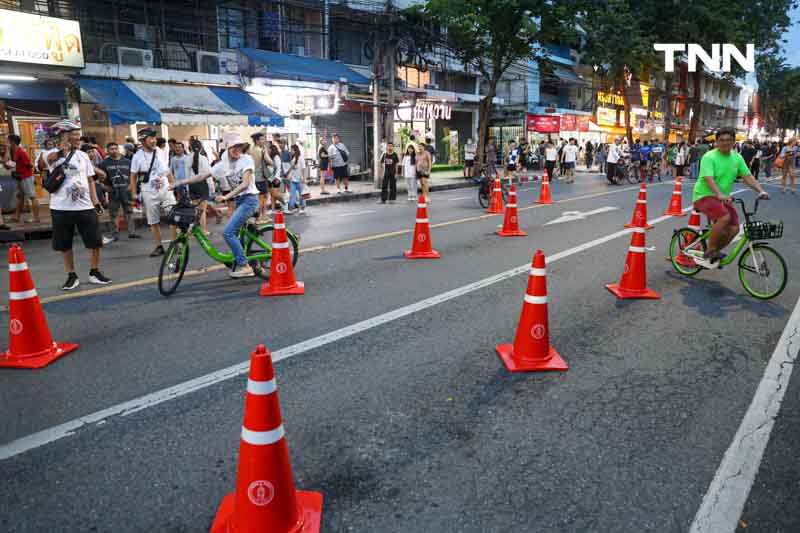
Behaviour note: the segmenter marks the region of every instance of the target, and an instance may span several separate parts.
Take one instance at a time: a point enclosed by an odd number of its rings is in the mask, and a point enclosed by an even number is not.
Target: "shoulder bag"
[[[64,162],[53,169],[53,171],[49,172],[43,181],[42,186],[48,193],[53,194],[58,191],[63,184],[66,178],[66,168],[75,152],[73,149]]]

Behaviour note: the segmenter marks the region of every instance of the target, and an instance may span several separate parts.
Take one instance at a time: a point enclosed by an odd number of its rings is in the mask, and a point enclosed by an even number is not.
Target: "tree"
[[[541,44],[549,42],[563,41],[575,35],[574,25],[575,21],[576,2],[567,0],[429,0],[425,5],[410,8],[410,14],[423,18],[436,27],[442,28],[444,32],[439,44],[447,48],[467,67],[481,75],[486,82],[487,90],[480,103],[479,116],[479,136],[477,160],[482,165],[484,148],[488,135],[489,121],[497,86],[503,75],[514,63],[541,57]]]
[[[585,5],[585,14],[580,23],[586,32],[582,61],[587,64],[598,65],[597,73],[610,89],[622,94],[624,109],[624,123],[629,144],[633,144],[632,129],[630,119],[631,79],[641,77],[655,61],[657,56],[652,46],[653,40],[652,36],[642,22],[641,16],[636,13],[639,8],[633,5],[643,3],[626,0],[586,0]]]

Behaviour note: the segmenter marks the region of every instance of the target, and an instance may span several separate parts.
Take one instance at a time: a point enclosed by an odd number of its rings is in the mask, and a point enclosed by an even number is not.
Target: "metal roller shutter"
[[[350,153],[348,164],[352,166],[357,165],[362,172],[366,167],[365,164],[366,159],[365,148],[365,134],[363,113],[359,112],[346,112],[340,111],[334,115],[328,116],[319,116],[313,117],[312,121],[316,129],[318,134],[325,135],[330,141],[330,136],[334,133],[338,133],[342,141],[348,149]]]

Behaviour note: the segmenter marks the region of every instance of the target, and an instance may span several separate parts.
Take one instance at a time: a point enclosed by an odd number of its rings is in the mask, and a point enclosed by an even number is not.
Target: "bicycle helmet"
[[[57,122],[50,127],[51,133],[58,135],[64,133],[81,129],[81,126],[77,123],[70,120],[66,119]]]
[[[137,134],[139,141],[143,141],[145,139],[149,137],[157,137],[157,132],[153,129],[149,127],[144,128],[139,130]]]

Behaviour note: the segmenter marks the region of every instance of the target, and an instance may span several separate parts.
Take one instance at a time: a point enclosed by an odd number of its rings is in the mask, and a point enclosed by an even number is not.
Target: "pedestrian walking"
[[[349,151],[345,145],[343,144],[339,135],[336,132],[332,137],[332,143],[328,150],[329,155],[337,188],[337,194],[342,194],[342,184],[344,187],[344,193],[348,194],[353,192],[349,190],[349,180],[348,163],[350,155]]]
[[[416,151],[413,144],[409,144],[403,157],[402,163],[403,171],[403,175],[405,179],[407,188],[408,201],[417,201],[417,191],[416,160]]]
[[[0,144],[0,176],[5,177],[10,177],[12,174],[10,169],[5,166],[4,162],[5,163],[7,156],[6,144]],[[0,208],[0,230],[10,230],[11,228],[5,223],[2,212],[2,208]],[[0,192],[4,191],[0,183]]]
[[[795,194],[795,160],[798,154],[798,142],[796,138],[791,138],[788,143],[781,151],[780,155],[783,160],[781,182],[783,193],[786,193],[787,189],[787,181],[789,182],[791,194]]]
[[[282,175],[282,160],[280,150],[277,144],[273,143],[269,145],[269,156],[272,161],[272,174],[269,181],[269,187],[271,207],[272,212],[278,211],[283,209],[284,201]]]
[[[508,151],[506,157],[506,162],[504,171],[504,175],[511,183],[515,174],[519,168],[521,152],[513,139],[508,142]]]
[[[606,163],[608,151],[608,145],[605,143],[601,143],[598,148],[597,155],[599,170],[602,174],[606,172]]]
[[[587,140],[585,144],[584,151],[587,171],[591,171],[594,161],[594,147],[590,140]]]
[[[111,235],[103,237],[103,244],[106,245],[119,240],[118,216],[121,210],[127,225],[128,239],[135,239],[140,238],[135,229],[135,221],[133,213],[133,198],[130,192],[131,161],[126,157],[117,143],[111,142],[106,145],[107,156],[95,169],[95,174],[100,179],[104,190],[108,196],[108,207],[111,223]]]
[[[141,185],[141,191],[147,223],[151,230],[155,246],[149,257],[156,257],[164,254],[164,249],[162,244],[160,224],[162,211],[166,211],[177,203],[170,187],[172,176],[170,170],[159,156],[156,144],[156,131],[146,126],[138,132],[141,148],[134,156],[131,166],[131,172],[138,180]],[[177,233],[175,225],[171,225],[172,240],[176,239]],[[135,186],[132,186],[131,192],[135,195]]]
[[[545,168],[547,171],[550,180],[554,179],[554,172],[558,156],[558,152],[552,142],[548,141],[545,147]]]
[[[384,205],[387,201],[390,203],[395,203],[397,190],[396,183],[396,179],[400,162],[398,155],[394,151],[394,146],[393,142],[387,142],[386,147],[386,152],[382,155],[383,167],[383,173],[381,187],[381,198],[380,203]]]
[[[467,141],[464,147],[464,178],[471,178],[474,174],[474,162],[476,155],[477,150],[477,146],[470,137]]]
[[[685,167],[687,163],[688,159],[688,149],[685,142],[681,141],[675,148],[675,153],[673,163],[674,163],[675,175],[677,177],[683,177]]]
[[[764,171],[767,179],[771,178],[772,168],[775,157],[777,152],[774,146],[770,143],[766,142],[762,144],[761,152],[761,162],[760,166]]]
[[[327,140],[324,136],[320,138],[320,144],[318,152],[318,166],[319,172],[320,194],[323,195],[327,195],[331,194],[325,189],[327,179],[332,170],[330,164],[330,156],[327,147]]]
[[[89,282],[93,284],[106,285],[113,282],[99,270],[102,244],[98,217],[98,213],[101,209],[94,182],[95,170],[87,155],[81,151],[80,128],[76,123],[67,120],[56,123],[53,127],[53,132],[59,135],[59,149],[47,155],[48,172],[64,172],[64,180],[58,189],[50,195],[50,209],[52,220],[52,248],[61,254],[67,279],[61,288],[66,291],[78,288],[80,282],[75,270],[73,250],[73,240],[76,229],[90,254]]]
[[[304,214],[306,205],[303,197],[305,181],[304,174],[305,164],[300,152],[298,145],[294,144],[291,147],[291,153],[290,166],[288,172],[288,177],[290,181],[290,193],[288,209],[288,214]]]
[[[562,152],[563,162],[567,179],[565,181],[569,184],[574,183],[575,169],[579,149],[577,145],[577,140],[573,138],[569,138],[569,143],[564,147]]]
[[[12,177],[16,180],[17,186],[17,196],[15,213],[11,220],[19,224],[22,220],[22,212],[24,208],[26,198],[30,203],[31,207],[32,219],[25,222],[40,223],[39,208],[39,204],[36,197],[35,182],[33,174],[34,169],[29,154],[21,145],[21,138],[15,134],[11,134],[7,136],[9,148],[9,160],[4,163],[5,167],[12,171]]]
[[[428,202],[430,201],[429,190],[430,177],[432,168],[432,158],[424,142],[420,145],[420,150],[416,155],[416,165],[417,175],[423,196]]]
[[[265,133],[260,132],[251,135],[252,145],[249,154],[254,161],[254,177],[256,186],[259,192],[259,208],[257,222],[261,224],[268,222],[267,210],[269,194],[269,187],[268,180],[272,174],[272,161],[269,157]]]
[[[497,148],[494,137],[489,137],[485,149],[487,175],[493,177],[497,175],[496,163],[497,159]]]

